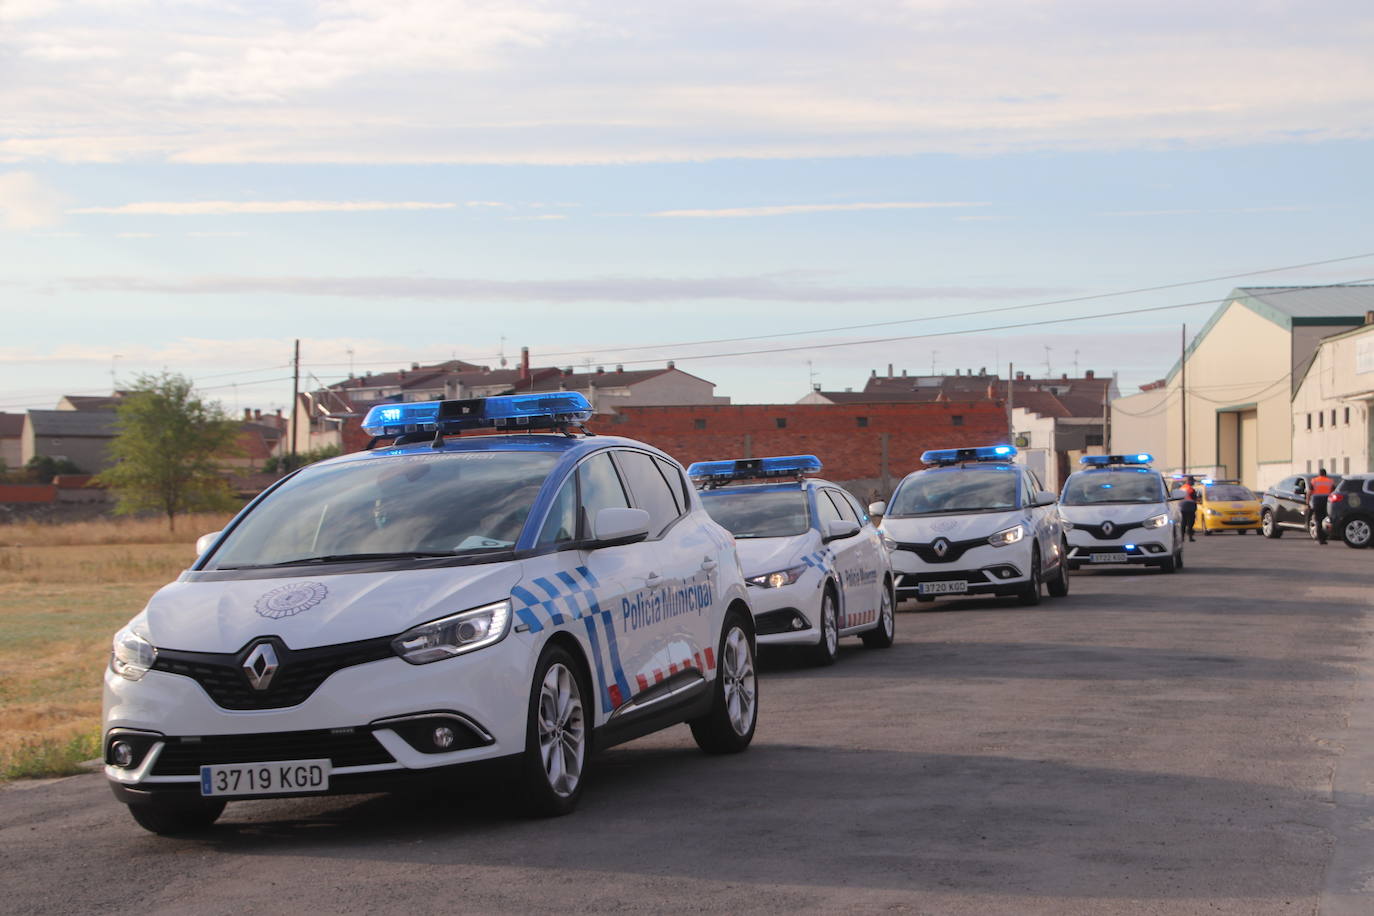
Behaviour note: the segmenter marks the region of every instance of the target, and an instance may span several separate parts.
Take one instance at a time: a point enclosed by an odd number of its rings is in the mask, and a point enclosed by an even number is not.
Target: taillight
[[[1344,500],[1344,494],[1337,492],[1330,494],[1329,501],[1331,503],[1336,503]]]

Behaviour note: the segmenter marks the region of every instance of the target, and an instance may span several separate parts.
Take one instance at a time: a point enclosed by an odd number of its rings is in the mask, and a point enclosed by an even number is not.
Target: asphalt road
[[[1196,540],[1181,574],[1096,570],[1073,577],[1071,596],[1030,609],[995,600],[904,606],[893,650],[867,650],[850,640],[835,667],[816,671],[783,657],[765,663],[760,724],[752,750],[734,758],[706,758],[682,727],[606,752],[577,814],[548,822],[511,819],[483,785],[444,798],[380,796],[233,803],[211,833],[196,839],[161,839],[136,828],[96,774],[0,789],[0,911],[8,913],[173,913],[683,911],[886,911],[971,914],[1186,913],[1374,914],[1374,672],[1370,609],[1372,552],[1317,545],[1293,534],[1278,541],[1231,534]]]

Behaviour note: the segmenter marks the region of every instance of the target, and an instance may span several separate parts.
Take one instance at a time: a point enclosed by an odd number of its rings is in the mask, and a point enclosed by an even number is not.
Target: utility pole
[[[1013,416],[1013,394],[1014,390],[1013,385],[1013,364],[1009,361],[1008,368],[1006,409],[1007,413],[1008,444],[1015,445],[1015,436]]]
[[[1181,461],[1182,466],[1181,472],[1186,478],[1188,471],[1188,432],[1187,428],[1188,416],[1186,393],[1186,323],[1183,323],[1181,332],[1180,365],[1180,394],[1182,426]]]
[[[298,424],[297,419],[299,396],[300,364],[300,342],[297,338],[294,343],[293,368],[293,391],[290,415],[291,419],[291,428],[290,445],[291,453],[290,459],[291,468],[295,467],[298,450],[297,435]]]

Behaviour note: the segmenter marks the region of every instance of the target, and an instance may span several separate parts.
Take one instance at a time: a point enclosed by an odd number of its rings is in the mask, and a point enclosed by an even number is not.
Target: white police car
[[[580,394],[564,393],[377,406],[363,427],[392,445],[310,465],[275,485],[242,511],[177,581],[163,588],[115,638],[104,690],[104,767],[115,794],[142,826],[159,833],[208,826],[233,798],[376,791],[430,777],[477,789],[510,783],[532,813],[566,814],[580,798],[592,751],[684,721],[707,753],[739,752],[750,744],[757,719],[753,623],[732,537],[706,513],[677,463],[656,449],[628,439],[573,434],[592,412]],[[552,434],[453,436],[481,426],[508,432],[544,428]]]
[[[1085,565],[1150,565],[1171,573],[1183,568],[1183,541],[1178,502],[1171,499],[1161,474],[1149,466],[1153,459],[1148,453],[1124,455],[1098,455],[1081,457],[1083,468],[1067,477],[1061,494],[1060,513],[1069,543],[1068,566],[1073,571]]]
[[[741,567],[750,587],[758,645],[808,646],[814,662],[827,666],[835,661],[841,636],[859,635],[867,647],[890,648],[894,638],[894,601],[890,561],[877,531],[854,496],[831,482],[802,475],[819,471],[822,463],[813,455],[701,462],[690,465],[687,473],[701,489],[700,496],[709,514],[735,535]]]
[[[889,502],[870,505],[870,513],[884,515],[879,529],[888,540],[899,599],[913,597],[924,602],[947,596],[982,595],[1016,596],[1024,605],[1038,604],[1043,584],[1054,597],[1067,595],[1069,584],[1065,559],[1066,547],[1054,494],[1044,491],[1032,471],[1014,463],[1016,448],[1008,445],[926,451],[920,460],[934,466],[908,475],[899,483]]]

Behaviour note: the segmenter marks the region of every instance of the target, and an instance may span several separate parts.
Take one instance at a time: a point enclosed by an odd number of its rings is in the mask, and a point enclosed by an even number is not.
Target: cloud
[[[442,202],[332,201],[298,201],[221,201],[141,202],[108,207],[89,207],[69,209],[67,213],[77,215],[135,215],[182,216],[266,214],[292,214],[334,212],[369,212],[393,210],[413,211],[455,209],[459,204]]]
[[[284,0],[271,4],[160,4],[78,0],[66,4],[4,0],[0,16],[27,26],[0,32],[7,120],[26,127],[0,139],[0,161],[167,161],[187,163],[616,163],[952,153],[982,156],[1030,150],[1189,149],[1374,137],[1373,9],[1366,3],[1318,0],[1306,4],[1160,1],[1147,7],[1073,0],[995,0],[974,4],[929,0],[871,0],[855,7],[807,0],[704,0],[686,5],[534,0]]]
[[[826,303],[839,302],[895,302],[933,300],[992,300],[1057,296],[1071,291],[1060,288],[990,287],[843,286],[818,283],[810,273],[709,277],[605,277],[515,281],[477,278],[380,276],[364,277],[207,277],[167,280],[122,276],[77,277],[65,281],[68,287],[79,292],[123,292],[177,295],[275,295],[346,298],[527,303],[622,303],[736,300]]]
[[[12,230],[27,230],[48,228],[57,225],[60,221],[63,197],[30,172],[0,173],[0,225]]]
[[[988,206],[988,203],[966,202],[869,202],[871,203],[782,205],[718,209],[696,209],[660,211],[652,215],[657,217],[672,218],[741,218],[835,212],[977,207]]]

